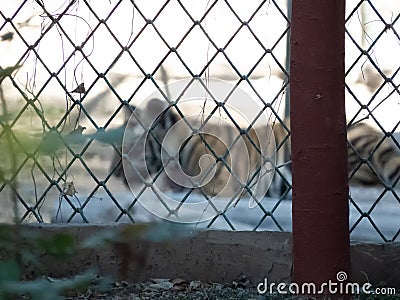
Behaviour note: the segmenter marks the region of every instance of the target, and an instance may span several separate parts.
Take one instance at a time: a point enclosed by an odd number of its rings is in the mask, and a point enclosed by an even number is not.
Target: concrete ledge
[[[351,244],[352,275],[353,281],[362,283],[369,282],[374,286],[393,287],[400,288],[400,243],[365,244],[361,243]]]
[[[78,248],[77,252],[64,260],[59,260],[50,257],[44,253],[39,253],[38,259],[45,267],[46,275],[57,277],[67,277],[81,273],[90,268],[95,268],[100,275],[106,275],[131,281],[141,281],[151,278],[183,278],[189,280],[200,280],[225,283],[231,282],[241,274],[247,275],[252,283],[262,282],[266,276],[270,282],[290,282],[291,276],[292,256],[291,252],[292,244],[291,233],[271,232],[200,231],[191,233],[183,239],[169,239],[164,242],[156,242],[132,237],[131,233],[141,232],[143,225],[111,225],[36,224],[22,226],[26,235],[50,237],[55,234],[62,233],[69,234],[75,237],[77,245],[90,238],[104,236],[104,232],[110,232],[111,236],[119,237],[107,246],[91,248]],[[362,283],[368,282],[375,286],[383,286],[400,288],[400,244],[358,244],[351,246],[352,266],[352,281]],[[25,272],[33,273],[29,266]]]

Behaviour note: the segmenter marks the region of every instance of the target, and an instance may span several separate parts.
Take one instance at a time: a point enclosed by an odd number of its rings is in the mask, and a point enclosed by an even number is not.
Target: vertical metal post
[[[288,85],[286,89],[285,98],[285,108],[284,115],[285,119],[289,118],[290,112],[290,85]],[[286,57],[285,66],[286,70],[290,75],[290,31],[288,35],[287,33],[286,53]],[[290,21],[291,20],[292,10],[292,0],[287,0],[287,17]],[[285,78],[285,80],[289,80],[289,78]]]
[[[346,128],[344,94],[344,40],[345,18],[345,0],[327,0],[323,1],[307,0],[293,0],[292,7],[291,36],[291,66],[290,79],[292,147],[293,194],[293,281],[299,283],[314,283],[318,285],[330,281],[336,282],[337,272],[344,271],[349,277],[350,267],[349,230],[348,219],[349,215],[348,198]]]

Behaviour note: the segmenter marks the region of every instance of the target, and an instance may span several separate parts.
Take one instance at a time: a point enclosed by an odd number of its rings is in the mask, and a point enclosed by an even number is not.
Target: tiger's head
[[[189,127],[181,126],[174,128],[177,132],[165,139],[167,133],[178,121],[182,120],[178,110],[172,105],[168,105],[168,102],[154,98],[148,101],[146,105],[140,107],[132,106],[126,108],[127,114],[125,125],[125,132],[123,142],[121,149],[122,156],[122,164],[115,170],[114,175],[123,179],[128,186],[133,187],[137,185],[150,184],[155,181],[162,186],[168,189],[179,190],[180,188],[163,173],[163,159],[168,161],[170,171],[175,169],[178,163],[178,157],[176,157],[176,147],[184,142],[182,137],[188,135]],[[121,159],[120,154],[116,154],[112,164],[116,165]]]

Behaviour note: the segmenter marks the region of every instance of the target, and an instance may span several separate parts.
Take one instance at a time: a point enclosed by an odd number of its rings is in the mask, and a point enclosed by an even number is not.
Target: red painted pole
[[[291,60],[290,79],[292,147],[293,205],[293,281],[297,283],[315,283],[317,286],[330,280],[336,282],[337,273],[343,271],[350,277],[349,221],[347,167],[346,131],[344,92],[344,40],[345,18],[345,0],[293,0],[292,5],[291,38]]]

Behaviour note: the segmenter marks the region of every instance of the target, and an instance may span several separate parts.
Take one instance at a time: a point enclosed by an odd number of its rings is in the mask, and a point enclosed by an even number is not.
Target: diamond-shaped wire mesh
[[[170,91],[164,86],[182,78],[201,80],[206,83],[213,77],[232,83],[232,93],[241,88],[255,100],[259,107],[253,118],[265,111],[282,131],[277,147],[282,152],[289,151],[289,132],[280,123],[284,120],[285,96],[288,85],[288,37],[290,25],[287,1],[260,0],[243,2],[238,0],[192,1],[175,0],[139,1],[128,0],[114,1],[6,1],[0,4],[0,46],[1,86],[0,147],[5,158],[0,164],[0,194],[3,209],[0,213],[1,221],[11,221],[16,213],[21,222],[48,222],[54,220],[66,222],[120,221],[139,222],[149,218],[138,202],[145,197],[149,186],[145,186],[133,196],[127,187],[114,175],[121,168],[120,147],[128,105],[138,105],[152,93],[161,99],[169,97]],[[372,160],[389,138],[399,148],[395,133],[399,131],[399,118],[394,114],[399,104],[399,77],[400,61],[396,55],[400,41],[398,33],[399,5],[392,1],[347,1],[346,38],[346,101],[349,126],[366,118],[382,133],[367,158],[358,152],[359,164],[349,176],[353,177],[365,167],[381,176]],[[280,197],[265,200],[252,210],[236,210],[243,219],[239,223],[231,212],[217,210],[219,215],[204,225],[213,228],[290,230],[290,174],[286,168],[277,168],[275,176],[281,184]],[[398,179],[390,184],[382,182],[382,188],[373,188],[377,198],[372,202],[364,201],[365,192],[353,189],[350,197],[352,234],[357,234],[358,228],[368,228],[384,241],[396,240],[399,234],[399,223],[390,226],[380,223],[387,210],[399,213],[400,205],[396,189]],[[228,105],[228,98],[226,103],[213,111],[217,114],[224,109],[232,126],[239,126]],[[168,209],[172,215],[190,195],[185,192],[177,207]],[[152,179],[156,182],[164,169],[159,169]],[[224,155],[219,161],[229,170]],[[241,109],[252,109],[242,103]],[[286,161],[278,161],[277,165],[284,165]],[[209,198],[204,190],[199,194]],[[179,101],[175,108],[181,109]]]
[[[347,1],[348,8],[346,18],[346,105],[349,130],[357,131],[358,124],[362,121],[366,122],[376,129],[376,133],[367,131],[370,144],[364,144],[362,149],[354,149],[354,143],[349,142],[349,147],[357,153],[358,161],[354,169],[349,172],[350,180],[363,172],[368,172],[375,175],[376,180],[381,181],[379,188],[369,189],[369,198],[373,197],[375,201],[365,201],[367,193],[354,192],[350,194],[350,206],[353,213],[350,220],[351,233],[356,233],[361,226],[369,228],[372,235],[376,235],[378,240],[393,241],[397,239],[400,232],[400,225],[398,221],[389,217],[400,214],[399,195],[398,190],[399,173],[394,170],[399,168],[399,137],[398,133],[400,121],[398,113],[400,100],[399,87],[399,80],[400,60],[396,54],[400,48],[399,24],[400,8],[398,4],[393,1],[384,2],[374,1]],[[389,173],[394,177],[389,180],[384,176]],[[384,214],[388,219],[378,218]],[[378,160],[384,161],[380,164],[374,163]]]

